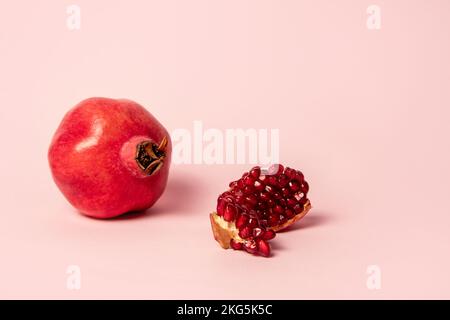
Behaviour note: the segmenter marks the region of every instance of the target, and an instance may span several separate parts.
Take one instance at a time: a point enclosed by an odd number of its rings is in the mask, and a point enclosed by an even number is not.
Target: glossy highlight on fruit
[[[48,153],[48,159],[54,181],[69,202],[83,214],[97,218],[112,218],[127,212],[143,210],[151,207],[163,193],[168,179],[171,156],[171,140],[167,131],[152,114],[135,102],[123,99],[89,98],[79,103],[66,114],[54,135]]]
[[[225,249],[232,248],[236,250],[244,250],[250,253],[265,256],[270,256],[270,246],[268,241],[274,238],[277,231],[284,229],[299,220],[307,214],[311,207],[307,194],[309,190],[309,186],[301,172],[278,164],[270,166],[266,171],[257,166],[243,174],[241,178],[228,184],[230,189],[218,196],[217,211],[210,214],[211,224],[215,240]]]

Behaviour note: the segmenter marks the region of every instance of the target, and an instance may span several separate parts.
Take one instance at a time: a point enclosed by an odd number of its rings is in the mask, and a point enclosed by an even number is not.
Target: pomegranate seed
[[[238,183],[237,181],[232,181],[234,182],[230,182],[229,186],[230,188],[234,188],[237,187]]]
[[[236,196],[235,201],[238,205],[243,205],[245,202],[245,198],[242,196]]]
[[[255,189],[254,186],[246,185],[243,190],[244,195],[245,194],[249,194],[253,193]]]
[[[293,210],[292,209],[286,208],[284,212],[284,213],[288,219],[289,219],[295,216],[295,214]]]
[[[250,175],[255,179],[259,178],[261,171],[260,167],[257,166],[255,167],[250,170]]]
[[[249,226],[248,226],[246,226],[242,228],[239,232],[239,236],[243,239],[248,239],[252,234],[252,228],[251,230]]]
[[[282,198],[282,197],[281,193],[277,192],[273,192],[275,193],[273,195],[274,199],[278,200]]]
[[[256,253],[258,250],[258,248],[256,242],[253,240],[249,240],[244,243],[243,248],[248,252],[252,254]]]
[[[253,216],[258,217],[262,217],[264,214],[263,210],[257,209],[259,210],[255,210],[254,212],[251,212]]]
[[[247,195],[246,195],[245,199],[247,203],[248,203],[253,206],[257,204],[258,202],[258,201],[255,195],[251,194]]]
[[[268,169],[269,176],[270,175],[277,175],[282,173],[284,169],[284,167],[280,164],[272,164]]]
[[[224,219],[229,222],[234,220],[234,219],[236,215],[236,209],[235,207],[231,205],[227,205],[225,210],[223,216]]]
[[[287,167],[284,172],[285,175],[290,179],[294,179],[296,174],[296,171],[295,170],[288,167]]]
[[[286,197],[290,195],[291,193],[290,189],[285,187],[284,186],[281,190],[282,193],[284,197]]]
[[[264,190],[265,186],[264,184],[259,181],[255,181],[254,186],[254,187],[256,191],[260,191]]]
[[[266,240],[270,240],[274,238],[276,234],[275,233],[273,230],[269,229],[270,230],[266,230],[262,236],[263,239]]]
[[[284,169],[284,166],[280,164],[278,164],[278,169],[277,174],[279,174],[283,173]]]
[[[304,207],[302,206],[304,205],[298,204],[293,207],[295,208],[293,208],[295,213],[298,214],[302,212]]]
[[[232,189],[231,194],[232,192],[232,196],[237,197],[242,196],[243,194],[243,193],[242,189]]]
[[[242,243],[238,242],[233,239],[231,239],[230,242],[230,246],[235,250],[241,250],[242,248]]]
[[[257,238],[262,235],[263,231],[261,228],[254,228],[253,231],[253,237]]]
[[[264,240],[262,239],[258,239],[256,242],[258,249],[259,253],[264,256],[267,257],[270,255],[270,247],[268,243]]]
[[[255,182],[255,180],[252,176],[248,176],[243,179],[245,185],[248,186],[253,186]]]
[[[287,201],[287,205],[290,207],[294,207],[297,203],[297,199],[293,197],[292,198],[288,198]]]
[[[289,183],[289,179],[285,174],[281,174],[278,179],[278,184],[280,187],[284,187]]]
[[[294,192],[295,192],[299,191],[301,187],[299,183],[295,181],[291,181],[289,184],[290,189]]]
[[[266,207],[266,203],[262,202],[258,202],[258,208],[262,210],[266,209],[267,205]]]
[[[268,223],[266,219],[262,219],[258,222],[260,222],[260,226],[265,229],[268,227]]]
[[[268,176],[267,179],[267,184],[272,185],[270,186],[274,186],[278,185],[277,177],[272,175],[273,176]]]
[[[278,215],[272,214],[274,215],[270,215],[268,221],[269,226],[276,226],[279,222],[279,215]]]
[[[303,181],[302,186],[302,192],[306,194],[309,190],[309,184],[305,181]]]
[[[294,179],[302,183],[304,180],[304,176],[302,172],[300,171],[296,171]]]
[[[248,225],[249,227],[253,229],[253,228],[257,227],[258,223],[256,219],[251,218],[250,220],[249,218]]]
[[[223,216],[227,203],[223,198],[219,198],[218,201],[217,209],[217,213],[219,216]]]
[[[308,200],[304,195],[299,201],[299,204],[304,205],[305,205]]]
[[[259,195],[259,196],[262,202],[263,201],[269,201],[267,200],[271,199],[271,197],[269,193],[270,192],[264,191],[262,191]]]
[[[249,215],[243,214],[236,219],[236,226],[238,229],[242,229],[245,225],[247,225],[249,219],[248,216]]]
[[[279,205],[275,205],[273,208],[273,211],[278,214],[282,214],[284,212],[284,208],[283,207]]]

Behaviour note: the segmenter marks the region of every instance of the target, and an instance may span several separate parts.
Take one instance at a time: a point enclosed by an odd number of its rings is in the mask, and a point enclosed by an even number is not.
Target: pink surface
[[[450,1],[259,1],[75,1],[81,7],[81,29],[72,31],[66,27],[68,1],[6,1],[0,12],[0,142],[2,147],[0,192],[2,201],[0,229],[0,298],[393,298],[450,298],[450,205],[448,199],[450,175],[449,123],[450,111]],[[201,120],[206,128],[280,128],[280,161],[303,170],[311,186],[310,196],[314,209],[294,230],[280,234],[274,245],[274,257],[266,259],[219,248],[210,231],[208,213],[214,209],[216,198],[229,181],[251,165],[173,165],[167,192],[148,214],[111,221],[92,220],[78,214],[65,200],[52,181],[46,158],[49,141],[66,110],[89,96],[126,97],[145,105],[170,131],[180,127],[192,130],[193,120]],[[368,30],[366,8],[373,3],[381,7],[381,30]],[[68,265],[81,267],[81,290],[68,290],[66,285]],[[381,290],[368,290],[366,269],[373,264],[381,269]]]

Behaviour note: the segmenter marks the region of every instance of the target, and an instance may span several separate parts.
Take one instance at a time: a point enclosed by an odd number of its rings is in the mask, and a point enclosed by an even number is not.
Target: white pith
[[[214,214],[213,217],[218,226],[221,228],[229,231],[231,237],[237,242],[244,243],[242,242],[246,241],[239,236],[239,231],[236,226],[234,222],[230,222],[226,221],[223,217],[216,214]]]

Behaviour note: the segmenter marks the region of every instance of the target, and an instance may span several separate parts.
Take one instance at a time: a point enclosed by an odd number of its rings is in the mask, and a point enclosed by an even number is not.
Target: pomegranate
[[[97,218],[112,218],[127,212],[147,209],[151,207],[163,193],[167,182],[171,157],[171,142],[168,132],[148,111],[138,104],[129,100],[118,100],[106,98],[90,98],[81,102],[66,114],[53,137],[48,153],[49,164],[55,182],[69,202],[83,214]]]
[[[232,248],[236,250],[244,250],[250,253],[265,256],[270,256],[270,246],[268,241],[275,237],[275,232],[286,228],[306,215],[311,208],[311,204],[307,197],[309,187],[301,172],[281,165],[273,165],[264,171],[259,167],[252,168],[249,172],[245,172],[239,180],[230,183],[229,190],[218,196],[217,211],[210,214],[210,219],[214,237],[224,249]]]

